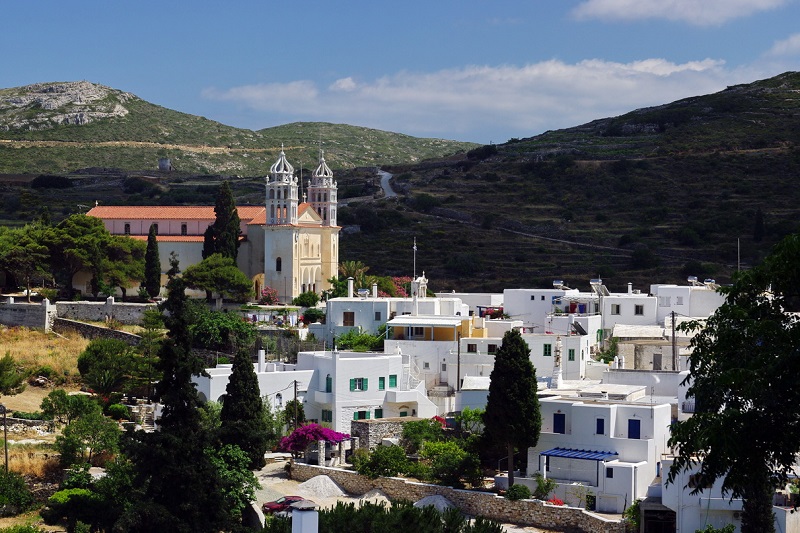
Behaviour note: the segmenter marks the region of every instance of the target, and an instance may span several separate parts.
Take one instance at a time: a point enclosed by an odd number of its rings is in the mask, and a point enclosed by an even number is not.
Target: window
[[[353,327],[355,322],[355,313],[351,311],[345,311],[343,314],[343,326],[348,326]]]
[[[188,235],[188,227],[186,223],[182,223],[181,226],[181,235],[184,236]]]
[[[564,434],[566,433],[566,421],[564,413],[554,413],[553,418],[553,433]]]
[[[604,425],[605,420],[602,418],[597,418],[596,421],[596,434],[599,435],[603,435],[605,434],[604,427],[605,423]]]
[[[642,305],[635,305],[635,315],[641,316],[644,315],[644,306]]]
[[[275,397],[277,407],[282,407],[283,403],[282,395],[279,393],[277,393]]]
[[[424,328],[422,327],[414,327],[413,330],[413,336],[418,337],[424,336]]]
[[[610,478],[609,479],[614,477],[613,474],[613,468],[609,467],[607,467],[606,470],[606,478]]]
[[[376,311],[374,314],[374,319],[376,322],[380,322],[381,320],[381,316],[382,316],[380,311]]]
[[[676,296],[676,305],[681,306],[679,305],[683,305],[683,296]]]
[[[545,296],[543,294],[541,297],[541,301],[544,301],[545,300]]]
[[[408,415],[407,411],[400,411],[399,413],[399,417],[407,417]]]
[[[332,411],[323,409],[321,412],[321,418],[322,422],[332,422]]]
[[[441,371],[446,373],[447,367],[446,363],[442,363],[441,366]]]
[[[124,234],[126,235],[130,235],[131,231],[130,223],[125,223],[124,226]]]
[[[375,409],[374,418],[376,419],[383,418],[383,409],[381,408],[377,408]]]
[[[354,411],[353,416],[353,420],[361,420],[370,419],[370,412],[367,410],[362,410],[358,411]]]
[[[573,349],[568,349],[568,361],[574,361],[575,359],[575,350]]]
[[[390,375],[389,378],[389,387],[392,388],[396,388],[397,386],[397,375]]]
[[[533,301],[537,298],[536,297],[535,295],[531,295],[530,298],[531,301]]]
[[[378,390],[385,390],[385,377],[383,376],[381,376],[377,379],[379,379],[378,384]]]
[[[368,391],[368,378],[350,378],[350,391]]]
[[[620,315],[620,304],[612,304],[611,307],[611,314],[614,315]]]
[[[275,268],[276,272],[281,272],[282,270],[282,260],[279,256],[277,259],[276,257]]]
[[[668,296],[661,296],[659,297],[658,298],[658,303],[659,307],[670,307],[670,297]]]
[[[544,344],[543,347],[543,356],[552,356],[552,345],[550,344]]]
[[[423,365],[423,369],[427,370],[431,369],[430,368],[429,362],[424,362]]]
[[[332,391],[332,378],[330,374],[329,373],[326,377],[325,384],[325,392],[327,393],[331,393]]]
[[[467,346],[467,352],[472,353],[477,353],[477,344],[473,343],[468,343]]]
[[[495,344],[488,344],[487,351],[489,354],[493,354],[497,352],[497,345]]]
[[[641,431],[641,421],[638,419],[628,419],[628,439],[640,439]]]

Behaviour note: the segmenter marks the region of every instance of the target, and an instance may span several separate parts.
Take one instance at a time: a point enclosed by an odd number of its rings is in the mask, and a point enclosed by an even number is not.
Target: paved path
[[[383,190],[385,198],[392,198],[397,197],[397,193],[393,190],[390,183],[390,179],[392,178],[392,174],[389,173],[382,170],[377,170],[377,174],[379,175],[381,179],[380,184]]]

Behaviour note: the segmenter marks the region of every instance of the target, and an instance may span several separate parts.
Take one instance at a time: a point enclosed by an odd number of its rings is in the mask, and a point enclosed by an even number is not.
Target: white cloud
[[[633,20],[657,18],[684,22],[695,25],[704,26],[719,25],[736,18],[746,17],[758,12],[777,8],[786,4],[789,0],[585,0],[573,10],[573,15],[581,19]]]
[[[785,39],[780,41],[776,41],[766,55],[776,57],[791,56],[800,55],[800,33],[796,33]]]
[[[373,80],[356,82],[350,77],[339,79],[321,90],[308,81],[206,90],[203,95],[211,99],[236,102],[246,107],[265,112],[263,128],[271,120],[340,122],[421,136],[441,137],[482,142],[502,142],[511,137],[531,136],[546,130],[575,126],[600,118],[617,115],[642,107],[664,104],[681,98],[715,92],[732,84],[753,81],[763,72],[731,71],[721,60],[707,59],[677,64],[658,57],[626,63],[592,59],[572,64],[551,60],[522,66],[506,65],[493,66],[477,65],[426,73],[404,71]]]

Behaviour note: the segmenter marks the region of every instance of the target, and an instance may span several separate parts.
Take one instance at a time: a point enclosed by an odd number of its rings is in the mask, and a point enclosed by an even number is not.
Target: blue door
[[[554,413],[553,424],[553,433],[565,434],[565,414],[561,413]]]
[[[628,419],[628,439],[640,439],[640,419]]]

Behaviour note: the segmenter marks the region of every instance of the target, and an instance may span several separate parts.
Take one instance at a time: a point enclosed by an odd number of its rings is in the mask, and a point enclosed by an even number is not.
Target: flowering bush
[[[447,427],[447,424],[446,420],[442,417],[437,415],[437,416],[432,417],[432,421],[433,420],[439,423],[443,429]]]
[[[555,497],[548,500],[547,499],[547,503],[554,505],[561,506],[565,505],[564,501],[558,498]]]
[[[298,428],[292,432],[289,436],[282,438],[279,444],[279,450],[287,452],[304,452],[311,443],[317,441],[324,441],[338,443],[350,438],[350,435],[337,432],[319,425],[312,423]]]
[[[276,289],[266,286],[261,290],[261,295],[259,299],[259,303],[263,305],[273,305],[278,303],[278,292]]]

